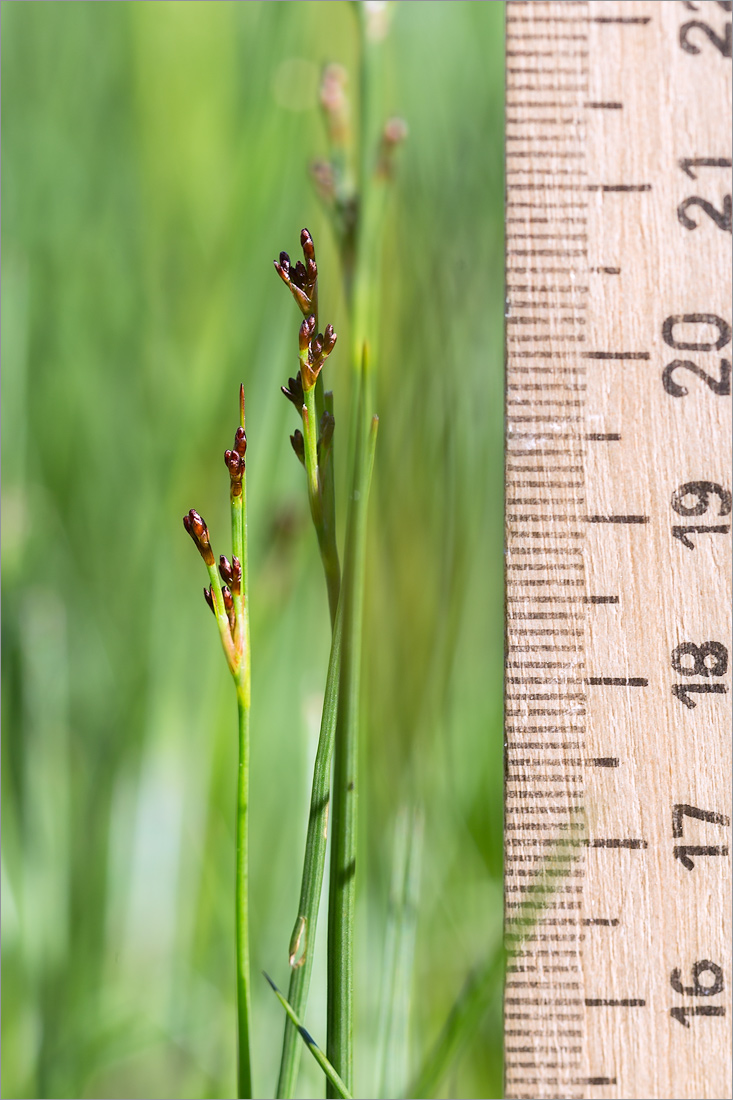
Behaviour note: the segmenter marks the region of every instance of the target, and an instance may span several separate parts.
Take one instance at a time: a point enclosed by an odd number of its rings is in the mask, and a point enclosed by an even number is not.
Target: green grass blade
[[[263,972],[265,977],[285,1011],[289,1019],[297,1030],[305,1044],[335,1090],[337,1095],[345,1100],[350,1100],[351,1095],[344,1082],[318,1046],[313,1038],[301,1022],[298,1016],[267,973]]]
[[[291,975],[288,996],[295,1012],[303,1015],[307,1002],[313,962],[316,931],[326,857],[328,816],[331,793],[331,767],[336,724],[338,689],[341,661],[342,616],[339,610],[332,640],[318,746],[315,760],[299,908],[290,948]],[[301,1047],[293,1024],[286,1020],[277,1092],[278,1098],[293,1098],[295,1094]]]

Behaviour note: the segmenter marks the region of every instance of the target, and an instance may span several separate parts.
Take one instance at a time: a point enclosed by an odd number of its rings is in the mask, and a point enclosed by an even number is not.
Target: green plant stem
[[[236,891],[235,896],[238,1038],[238,1099],[243,1100],[252,1097],[250,1042],[250,979],[248,913],[248,789],[249,767],[249,704],[238,691],[239,761],[237,791],[236,863]]]
[[[252,1097],[252,1084],[250,1038],[250,974],[248,906],[248,837],[249,765],[250,743],[249,734],[251,687],[251,665],[249,627],[247,537],[246,514],[246,471],[240,495],[231,497],[233,554],[240,560],[242,567],[242,583],[240,596],[234,596],[240,658],[235,676],[238,708],[238,770],[236,824],[236,874],[235,899],[237,1000],[238,1020],[238,1099],[243,1100]]]
[[[331,768],[336,721],[338,688],[341,656],[342,616],[339,612],[333,633],[318,746],[315,760],[299,908],[289,949],[291,972],[288,999],[295,1012],[303,1016],[306,1008],[313,962],[315,939],[326,857],[331,781]],[[292,1022],[286,1021],[277,1094],[283,1100],[295,1096],[301,1046]]]
[[[335,626],[341,584],[340,565],[336,540],[334,512],[333,477],[330,453],[324,470],[318,465],[316,392],[314,388],[304,391],[304,403],[302,413],[305,466],[311,515],[318,541],[327,587],[332,632]]]
[[[361,50],[359,208],[353,266],[349,256],[344,256],[344,278],[351,316],[352,357],[356,375],[350,434],[352,445],[350,479],[352,490],[349,505],[342,591],[343,611],[343,640],[334,759],[333,818],[329,896],[328,982],[327,1015],[327,1055],[350,1089],[352,1085],[352,1046],[357,774],[364,577],[366,550],[366,508],[377,422],[368,427],[373,406],[370,357],[367,351],[367,334],[373,333],[376,308],[378,264],[382,233],[385,181],[377,179],[375,153],[380,117],[380,93],[381,39],[370,33],[369,14],[364,4],[358,5]],[[337,1095],[327,1085],[327,1097]]]
[[[309,390],[304,390],[304,404],[302,409],[305,467],[307,479],[309,501],[312,518],[317,531],[322,527],[323,522],[322,507],[318,475],[316,410],[314,387]]]
[[[348,513],[343,589],[343,635],[334,754],[333,823],[330,870],[327,999],[327,1052],[329,1059],[351,1090],[353,1077],[352,1068],[353,973],[357,808],[358,729],[360,702],[360,677],[367,509],[378,422],[374,416],[367,440],[362,434],[363,421],[360,408],[355,450],[354,480]],[[361,409],[365,398],[367,366],[365,361],[361,381]],[[327,1096],[337,1095],[328,1085]]]
[[[347,1100],[351,1100],[351,1095],[342,1079],[320,1049],[313,1038],[301,1022],[300,1018],[266,972],[263,972],[265,977],[285,1011],[289,1021],[307,1047],[335,1090],[337,1096]]]

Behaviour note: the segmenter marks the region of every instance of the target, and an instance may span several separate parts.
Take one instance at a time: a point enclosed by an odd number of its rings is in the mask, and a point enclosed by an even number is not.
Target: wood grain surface
[[[505,914],[510,954],[505,997],[506,1097],[728,1098],[731,1094],[731,676],[731,396],[731,18],[729,2],[511,2],[507,3],[506,258],[507,314],[506,479],[506,713]]]

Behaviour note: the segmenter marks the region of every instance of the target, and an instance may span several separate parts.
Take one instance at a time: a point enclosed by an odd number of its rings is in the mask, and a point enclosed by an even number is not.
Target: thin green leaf
[[[328,1060],[313,1038],[301,1022],[294,1010],[267,973],[263,971],[264,976],[270,985],[289,1018],[297,1029],[305,1044],[339,1096],[347,1100],[351,1100],[351,1096],[344,1082]]]

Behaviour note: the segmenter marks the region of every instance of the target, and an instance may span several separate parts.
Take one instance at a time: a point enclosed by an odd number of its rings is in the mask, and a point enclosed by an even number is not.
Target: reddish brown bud
[[[227,584],[231,586],[233,582],[233,569],[225,555],[221,555],[219,561],[219,570],[222,580]]]
[[[323,345],[325,353],[325,356],[329,355],[333,349],[337,340],[337,335],[334,331],[332,325],[329,324],[326,328],[323,340]]]
[[[281,252],[279,262],[275,260],[274,265],[280,277],[288,286],[304,316],[315,312],[317,293],[317,267],[315,261],[315,252],[312,239],[308,231],[304,229],[301,234],[301,243],[304,251],[305,263],[298,261],[295,265],[291,264],[290,259],[287,253]]]
[[[226,465],[229,470],[231,478],[241,479],[244,468],[244,464],[242,459],[238,453],[234,450],[226,450],[224,456]]]
[[[243,459],[246,453],[247,441],[245,429],[241,426],[236,429],[235,435],[234,448],[239,457]]]
[[[306,262],[315,262],[315,251],[312,238],[307,228],[303,228],[300,235],[300,241]]]
[[[300,373],[294,378],[288,378],[288,387],[282,386],[281,391],[289,401],[291,401],[299,413],[304,403],[304,397],[302,383]]]
[[[311,339],[315,330],[315,316],[311,315],[304,320],[301,325],[299,331],[299,348],[301,355],[308,351]]]
[[[235,556],[232,560],[231,566],[232,574],[231,588],[235,596],[239,596],[241,593],[242,571],[242,565],[239,559]]]
[[[242,492],[242,480],[245,468],[244,458],[239,455],[235,450],[226,450],[224,456],[226,465],[229,471],[230,479],[231,494],[233,497],[240,496]]]
[[[214,564],[214,556],[210,545],[209,532],[203,519],[195,510],[191,509],[187,515],[183,517],[183,521],[184,527],[191,537],[194,542],[206,565],[210,566]]]
[[[206,601],[209,607],[213,614],[215,614],[215,610],[210,588],[204,587],[203,592]]]
[[[234,634],[236,626],[236,617],[232,592],[228,586],[224,585],[221,590],[224,606],[232,635]]]

